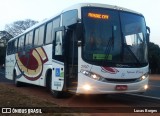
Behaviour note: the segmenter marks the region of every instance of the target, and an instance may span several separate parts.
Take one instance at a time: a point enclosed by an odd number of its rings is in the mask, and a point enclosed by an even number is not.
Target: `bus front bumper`
[[[80,75],[80,78],[78,78],[78,83],[77,92],[75,93],[80,94],[106,94],[123,93],[134,93],[145,92],[148,88],[148,77],[145,79],[141,81],[133,83],[114,83],[104,82],[98,81],[83,75]]]

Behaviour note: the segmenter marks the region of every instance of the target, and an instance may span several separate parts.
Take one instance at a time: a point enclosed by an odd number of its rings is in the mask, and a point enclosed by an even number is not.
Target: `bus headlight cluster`
[[[141,75],[140,81],[144,80],[150,75],[148,73],[144,74],[142,77]]]
[[[98,80],[102,80],[102,77],[94,73],[88,71],[82,70],[81,71],[82,73],[87,76],[93,79]]]

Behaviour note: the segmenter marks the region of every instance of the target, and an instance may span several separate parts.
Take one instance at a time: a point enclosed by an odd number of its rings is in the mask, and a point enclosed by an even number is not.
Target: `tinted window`
[[[13,53],[17,52],[17,45],[18,39],[16,39],[15,41],[14,39],[13,46]]]
[[[45,26],[41,26],[39,30],[39,38],[38,45],[42,45],[43,44],[44,36],[44,32]]]
[[[52,39],[52,22],[48,23],[47,25],[46,38],[46,44],[51,43]]]
[[[84,34],[84,43],[85,43],[83,47],[83,58],[89,61],[90,62],[97,64],[101,64],[103,65],[105,61],[106,62],[109,64],[113,63],[114,62],[120,61],[121,59],[120,52],[121,54],[121,38],[119,16],[117,11],[107,9],[95,8],[84,8],[82,14],[83,12],[83,16]]]
[[[7,50],[7,54],[10,55],[11,53],[11,42],[12,41],[8,42]]]
[[[104,66],[106,65],[112,67],[120,65],[124,65],[126,67],[135,67],[139,66],[139,67],[148,65],[147,62],[147,44],[146,44],[144,35],[146,35],[146,31],[144,17],[141,16],[136,14],[120,11],[108,9],[89,7],[86,7],[82,8],[82,20],[84,37],[82,39],[84,44],[82,48],[83,59],[88,62],[97,65]]]
[[[26,37],[22,36],[19,38],[18,47],[18,51],[22,51],[24,47],[24,38]]]
[[[54,40],[55,34],[55,28],[59,27],[60,21],[60,17],[59,17],[53,20],[53,28],[52,41]]]
[[[32,47],[33,37],[33,31],[32,31],[27,34],[26,35],[25,47],[27,48],[31,48]]]
[[[52,43],[55,35],[54,32],[55,28],[59,27],[60,21],[60,17],[53,19],[53,21],[48,23],[47,25],[46,38],[46,43],[45,41],[46,44],[51,43]]]
[[[125,52],[127,52],[123,55],[125,55],[124,60],[127,62],[133,62],[133,58],[135,61],[135,62],[146,63],[148,62],[147,45],[145,38],[146,33],[145,18],[139,15],[123,12],[120,13],[121,20],[122,32],[123,32],[124,40],[126,46],[125,47]],[[127,57],[128,55],[127,51],[128,52],[131,52],[131,57]],[[132,55],[133,54],[135,55]]]
[[[63,12],[62,18],[63,16],[62,24],[65,26],[67,26],[77,23],[78,15],[78,11],[76,10],[70,10],[72,11],[68,11],[64,13]]]
[[[38,46],[39,32],[39,28],[35,30],[34,43],[35,46]]]
[[[39,46],[43,44],[44,36],[44,32],[45,26],[44,25],[35,30],[34,44],[35,46]]]
[[[18,39],[17,39],[10,41],[8,44],[7,51],[7,55],[14,54],[16,51],[17,53],[17,43]]]
[[[62,52],[63,54],[62,48],[63,50],[62,45],[63,45],[62,40],[62,31],[58,31],[57,33],[56,31],[56,41],[55,45],[56,43],[55,48],[55,55],[63,55]]]

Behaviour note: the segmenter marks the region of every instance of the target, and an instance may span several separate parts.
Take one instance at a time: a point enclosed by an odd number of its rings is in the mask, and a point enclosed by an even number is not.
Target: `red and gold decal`
[[[102,68],[102,72],[106,72],[112,74],[117,74],[115,73],[120,72],[116,69],[111,67],[100,67]]]
[[[38,47],[40,48],[36,48],[28,51],[26,52],[25,50],[25,54],[24,56],[22,52],[17,53],[16,56],[17,64],[19,68],[19,69],[23,75],[23,76],[29,80],[34,81],[40,78],[41,75],[43,70],[43,64],[48,61],[48,58],[43,48],[42,47]]]

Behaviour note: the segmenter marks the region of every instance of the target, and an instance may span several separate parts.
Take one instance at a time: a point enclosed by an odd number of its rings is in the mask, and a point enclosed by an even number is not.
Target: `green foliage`
[[[155,73],[160,73],[160,47],[157,45],[151,42],[150,42],[148,46],[149,55],[147,56],[149,56],[149,60],[150,70],[152,74]]]
[[[5,27],[6,29],[2,31],[0,31],[0,66],[4,64],[5,64],[6,48],[6,47],[8,40],[9,40],[15,36],[19,35],[20,34],[30,27],[39,22],[37,21],[36,21],[29,19],[25,19],[27,20],[22,21],[24,20],[20,21],[17,21],[10,24],[7,24]]]
[[[3,65],[5,62],[6,49],[6,47],[0,47],[0,65]]]

